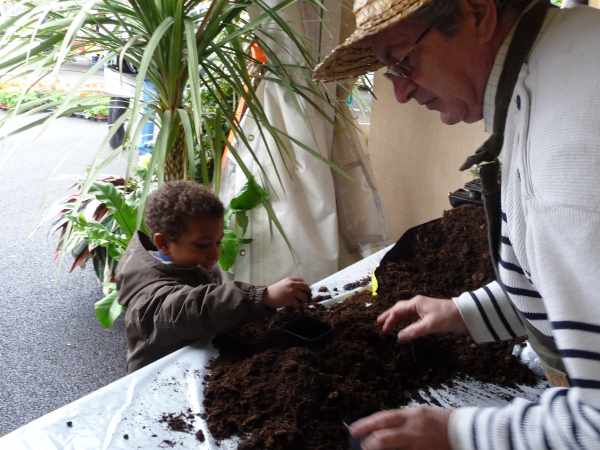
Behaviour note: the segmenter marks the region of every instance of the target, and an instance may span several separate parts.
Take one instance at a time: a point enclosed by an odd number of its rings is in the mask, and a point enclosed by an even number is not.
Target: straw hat
[[[332,81],[354,77],[381,68],[382,64],[377,59],[366,39],[407,18],[423,6],[431,2],[433,0],[355,0],[353,10],[356,22],[356,29],[351,36],[346,39],[344,43],[338,46],[314,69],[313,78],[317,80]]]

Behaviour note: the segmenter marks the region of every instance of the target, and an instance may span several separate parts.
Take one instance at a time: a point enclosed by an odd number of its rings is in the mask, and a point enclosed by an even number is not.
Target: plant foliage
[[[113,125],[99,148],[97,157],[60,220],[59,248],[71,249],[80,262],[83,254],[74,250],[86,248],[94,257],[94,263],[112,301],[104,299],[99,308],[107,324],[116,314],[114,293],[108,289],[115,263],[133,232],[143,227],[143,212],[147,197],[155,184],[172,179],[195,179],[219,193],[222,157],[225,150],[230,153],[248,179],[248,185],[228,211],[228,223],[222,261],[224,267],[230,267],[240,246],[244,244],[250,206],[262,205],[277,229],[291,246],[269,203],[269,198],[244,162],[243,153],[249,154],[265,184],[273,184],[282,179],[276,166],[273,171],[277,180],[268,180],[265,165],[275,160],[275,152],[281,153],[284,161],[290,161],[288,142],[337,168],[308,146],[271,123],[256,93],[257,75],[279,86],[290,95],[311,105],[328,121],[334,121],[334,110],[322,88],[311,81],[311,72],[314,62],[303,41],[290,26],[281,14],[297,0],[282,0],[274,5],[257,0],[22,0],[19,15],[0,21],[0,83],[19,78],[33,80],[20,94],[13,109],[0,121],[4,137],[40,125],[48,126],[58,118],[95,106],[91,98],[82,103],[78,91],[88,78],[102,70],[109,61],[117,61],[117,70],[121,72],[125,64],[137,70],[133,78],[135,92],[127,110]],[[78,55],[102,55],[69,93],[60,99],[49,93],[32,99],[28,95],[42,79],[58,75],[64,63]],[[147,120],[152,120],[159,130],[152,154],[142,179],[131,179],[142,127]],[[120,153],[128,154],[128,170],[123,184],[98,183],[98,173]],[[259,159],[241,124],[242,116],[235,106],[242,101],[258,128],[257,135],[267,149],[266,161]],[[108,145],[109,140],[127,122],[124,143],[113,152]],[[155,92],[149,100],[144,100],[144,82],[151,82]],[[251,51],[252,46],[259,46],[265,58],[256,59]],[[318,0],[306,0],[318,6]],[[14,119],[19,125],[11,128]]]

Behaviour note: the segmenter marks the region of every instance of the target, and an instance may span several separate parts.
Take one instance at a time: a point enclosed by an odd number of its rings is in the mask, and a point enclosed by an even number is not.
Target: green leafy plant
[[[247,229],[249,221],[248,212],[253,209],[262,204],[267,204],[268,200],[268,193],[258,184],[254,178],[250,178],[240,193],[231,200],[225,215],[225,224],[224,237],[221,244],[221,251],[219,260],[219,264],[223,270],[229,270],[234,264],[241,247],[253,241],[246,237]]]
[[[84,266],[88,260],[92,260],[95,272],[103,287],[104,297],[95,304],[96,317],[103,327],[110,327],[123,311],[119,304],[114,277],[117,265],[136,230],[137,213],[140,203],[141,177],[145,174],[145,169],[140,169],[137,174],[128,180],[111,177],[96,181],[84,195],[81,191],[82,183],[74,185],[74,192],[61,202],[52,229],[58,235],[57,256],[67,253],[74,257],[70,270]]]
[[[100,324],[104,328],[110,328],[123,312],[124,308],[119,304],[116,283],[112,282],[104,284],[103,289],[104,297],[94,305],[96,317]]]

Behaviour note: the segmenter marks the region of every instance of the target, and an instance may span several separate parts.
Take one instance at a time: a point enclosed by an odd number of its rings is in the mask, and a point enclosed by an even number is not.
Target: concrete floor
[[[119,321],[111,331],[104,330],[98,325],[94,316],[93,303],[101,297],[101,289],[90,268],[69,274],[64,266],[70,264],[68,259],[61,267],[53,258],[55,238],[48,236],[48,222],[35,231],[48,207],[55,201],[65,195],[69,187],[92,161],[107,129],[107,124],[69,118],[58,120],[39,137],[39,129],[0,142],[0,209],[2,219],[0,245],[0,435],[7,433],[30,421],[126,375],[126,344],[123,323]],[[123,161],[118,161],[103,173],[122,174]]]

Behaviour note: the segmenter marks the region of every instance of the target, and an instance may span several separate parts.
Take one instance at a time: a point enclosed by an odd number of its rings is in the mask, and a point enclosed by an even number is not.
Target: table
[[[202,430],[207,440],[203,443],[199,442],[193,433],[185,433],[168,430],[166,424],[159,421],[164,413],[190,413],[197,414],[203,411],[203,382],[206,365],[218,354],[214,348],[187,346],[78,400],[56,410],[0,438],[0,450],[108,450],[178,448],[212,450],[236,450],[237,440],[221,442],[218,447],[208,432],[206,424],[199,416],[194,417],[195,430]],[[533,400],[539,396],[545,385],[512,389],[471,381],[457,381],[453,386],[440,389],[426,389],[421,392],[419,401],[441,406],[488,405],[500,405],[507,402],[507,398],[518,396]],[[341,301],[356,291],[345,292],[343,286],[369,275],[373,272],[390,246],[311,286],[314,293],[322,286],[326,286],[332,294],[337,286],[339,294],[324,303],[330,304]]]

